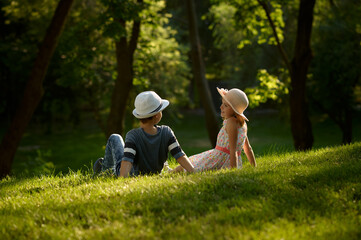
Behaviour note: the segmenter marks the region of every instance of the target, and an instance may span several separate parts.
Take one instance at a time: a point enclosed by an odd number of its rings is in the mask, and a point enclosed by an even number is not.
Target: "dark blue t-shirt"
[[[164,163],[168,158],[168,152],[170,152],[175,159],[177,159],[185,155],[178,142],[173,132],[170,127],[163,125],[161,126],[156,126],[157,130],[157,134],[153,135],[147,133],[141,128],[134,129],[128,132],[125,139],[124,157],[123,157],[122,161],[128,161],[133,163],[134,175],[145,174],[159,174],[163,167]]]

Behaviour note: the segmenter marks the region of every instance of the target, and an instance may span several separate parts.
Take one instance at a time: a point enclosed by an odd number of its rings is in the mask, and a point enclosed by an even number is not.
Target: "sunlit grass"
[[[146,239],[360,239],[361,232],[361,142],[346,146],[321,149],[305,153],[286,153],[258,157],[258,168],[252,168],[247,162],[242,170],[227,170],[194,174],[169,174],[162,176],[148,176],[124,179],[117,179],[110,177],[93,177],[91,172],[70,172],[69,174],[44,176],[30,178],[10,177],[0,182],[0,239]]]

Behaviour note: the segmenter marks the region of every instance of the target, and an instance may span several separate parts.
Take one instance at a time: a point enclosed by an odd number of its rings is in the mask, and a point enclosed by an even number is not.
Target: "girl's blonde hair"
[[[243,127],[245,123],[245,119],[240,115],[236,113],[235,112],[235,116],[236,118],[239,122],[241,126],[242,127]]]

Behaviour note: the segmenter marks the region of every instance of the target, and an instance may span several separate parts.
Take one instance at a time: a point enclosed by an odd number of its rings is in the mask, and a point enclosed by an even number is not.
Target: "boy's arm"
[[[186,155],[182,155],[184,156],[179,157],[177,160],[178,163],[188,172],[193,172],[195,171],[194,167]]]
[[[192,164],[182,150],[173,132],[170,127],[168,127],[170,135],[169,137],[170,137],[168,144],[168,150],[181,166],[177,167],[177,171],[181,171],[181,168],[184,168],[186,171],[191,172],[195,172],[194,166]],[[174,170],[171,172],[175,172]]]
[[[118,176],[123,177],[128,177],[129,175],[130,170],[131,172],[132,167],[132,163],[128,161],[121,161],[120,175]]]
[[[252,166],[256,167],[257,165],[254,154],[253,150],[249,142],[248,137],[246,137],[245,142],[243,148],[246,155],[249,161]]]

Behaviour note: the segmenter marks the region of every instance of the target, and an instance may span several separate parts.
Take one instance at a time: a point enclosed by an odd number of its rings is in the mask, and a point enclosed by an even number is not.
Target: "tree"
[[[299,6],[297,22],[297,31],[293,58],[290,63],[286,52],[282,46],[277,28],[271,16],[271,3],[268,1],[257,0],[260,6],[264,9],[279,51],[285,65],[289,72],[291,78],[290,95],[290,104],[291,128],[295,149],[300,150],[307,150],[312,148],[313,144],[313,139],[312,126],[308,114],[308,107],[306,99],[306,83],[308,70],[312,57],[312,53],[310,45],[313,19],[313,13],[315,2],[315,0],[301,0]]]
[[[165,97],[178,104],[186,102],[185,98],[184,89],[188,82],[189,70],[185,62],[186,58],[180,53],[181,48],[173,37],[175,34],[174,30],[168,25],[168,20],[171,16],[164,12],[165,1],[154,1],[147,0],[143,1],[128,1],[125,6],[121,4],[107,3],[108,9],[106,18],[116,19],[112,23],[105,27],[104,33],[115,40],[117,65],[117,74],[113,90],[111,102],[111,109],[108,117],[106,135],[108,136],[114,132],[123,133],[124,129],[125,117],[130,112],[126,110],[133,104],[128,100],[133,98],[136,92],[147,90],[153,90],[158,92],[161,97]],[[106,26],[110,21],[104,21]]]
[[[297,31],[294,52],[294,56],[291,62],[289,61],[286,53],[279,40],[276,28],[271,17],[269,5],[266,1],[257,0],[265,11],[277,43],[278,48],[282,58],[290,74],[291,79],[290,94],[290,104],[291,128],[295,150],[307,150],[312,148],[313,144],[313,139],[312,126],[308,114],[308,106],[306,100],[306,83],[308,70],[312,57],[312,53],[310,45],[313,19],[313,11],[315,3],[315,0],[301,0],[299,6],[297,25]]]
[[[352,142],[352,117],[354,113],[355,99],[355,89],[360,80],[361,72],[361,67],[360,63],[361,55],[360,44],[361,34],[356,30],[361,12],[360,2],[345,0],[343,1],[331,1],[322,6],[320,10],[320,22],[317,26],[316,31],[316,37],[314,43],[315,57],[313,61],[312,68],[313,75],[310,84],[310,92],[309,96],[312,103],[317,107],[314,109],[320,110],[325,113],[338,125],[342,132],[342,143],[346,144]]]
[[[312,53],[310,45],[313,19],[313,11],[315,3],[315,0],[301,0],[299,7],[297,33],[294,51],[294,56],[291,62],[291,73],[290,71],[291,78],[290,101],[291,125],[291,129],[296,150],[307,150],[312,148],[313,144],[313,136],[311,123],[308,114],[308,106],[306,100],[306,85],[308,69],[312,58]]]
[[[113,133],[117,133],[121,134],[123,132],[125,112],[129,95],[130,92],[133,86],[133,76],[134,72],[133,67],[134,54],[137,46],[140,31],[141,21],[140,12],[143,7],[143,0],[137,0],[137,2],[127,1],[121,1],[109,2],[105,1],[105,4],[109,6],[108,11],[108,16],[111,20],[112,27],[120,32],[115,33],[115,39],[117,66],[117,76],[114,87],[111,100],[111,107],[107,123],[106,134],[108,138]],[[130,36],[128,36],[127,29],[127,21],[132,21],[132,26],[130,32]]]
[[[282,6],[286,6],[294,1],[276,0],[271,1],[257,0],[248,0],[246,1],[230,1],[238,10],[233,14],[238,21],[236,34],[241,38],[238,48],[243,49],[247,46],[256,43],[260,45],[263,44],[276,45],[284,65],[288,72],[291,80],[290,89],[290,103],[289,107],[291,116],[291,127],[295,148],[298,150],[306,150],[312,148],[313,140],[312,127],[308,115],[308,108],[306,98],[306,82],[308,69],[312,56],[310,45],[313,17],[313,12],[315,0],[301,0],[299,6],[297,22],[297,31],[293,57],[290,62],[286,51],[282,45],[284,21],[282,17]],[[259,72],[258,76],[266,77],[272,80],[270,75]],[[281,92],[288,92],[282,90],[284,84],[279,84]],[[283,70],[278,74],[283,74]],[[275,95],[271,92],[270,96]],[[219,3],[224,1],[215,1]],[[264,78],[260,83],[264,82]],[[264,92],[263,90],[257,92]]]
[[[0,146],[0,177],[4,177],[10,173],[13,160],[17,148],[29,122],[36,108],[44,93],[43,92],[42,84],[52,56],[57,45],[58,39],[62,32],[68,15],[74,0],[60,0],[53,16],[53,18],[48,28],[36,59],[34,65],[25,89],[23,98],[17,110],[10,126],[4,136]]]
[[[191,45],[191,50],[193,70],[195,80],[199,94],[203,107],[205,111],[206,125],[212,146],[215,146],[219,129],[216,112],[215,110],[207,81],[205,77],[205,69],[200,46],[200,42],[197,29],[196,15],[195,8],[193,0],[186,0],[189,23],[189,34]]]
[[[125,109],[125,115],[121,121],[127,124],[121,129],[111,131],[124,132],[125,128],[131,127],[132,117],[127,118],[133,105],[129,99],[133,99],[138,91],[153,90],[171,101],[172,106],[187,103],[185,91],[190,73],[187,63],[186,53],[186,48],[180,46],[174,38],[176,32],[167,24],[171,15],[164,11],[165,1],[146,1],[141,5],[129,0],[129,6],[123,5],[127,2],[112,2],[105,0],[103,2],[95,1],[78,2],[74,5],[67,29],[63,34],[52,63],[53,81],[50,82],[71,90],[71,95],[76,97],[78,113],[83,116],[82,111],[87,110],[93,111],[93,116],[106,137],[107,133],[107,121],[111,107],[112,94],[119,94],[114,88],[118,78],[124,79],[124,74],[117,72],[116,42],[125,35],[129,44],[133,24],[135,20],[141,21],[141,25],[136,50],[133,55],[132,67],[132,85],[128,97],[122,105]],[[115,19],[118,15],[126,18],[125,28]],[[114,107],[114,114],[118,113]],[[47,107],[50,103],[44,102]]]

